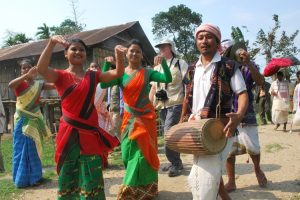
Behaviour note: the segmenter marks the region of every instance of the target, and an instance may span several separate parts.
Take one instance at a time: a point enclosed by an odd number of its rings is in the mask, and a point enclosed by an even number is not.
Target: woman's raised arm
[[[57,43],[61,44],[64,46],[66,46],[68,44],[64,38],[63,36],[57,35],[56,36],[52,36],[49,40],[47,45],[41,55],[38,61],[37,65],[37,69],[38,71],[43,77],[46,81],[52,83],[56,81],[58,77],[57,73],[52,69],[50,68],[49,67],[50,62],[52,54],[54,48]]]
[[[120,45],[117,45],[115,48],[116,65],[116,69],[106,71],[106,72],[101,73],[101,74],[99,78],[102,83],[106,83],[111,81],[120,77],[124,74],[125,56],[127,50],[128,49]]]

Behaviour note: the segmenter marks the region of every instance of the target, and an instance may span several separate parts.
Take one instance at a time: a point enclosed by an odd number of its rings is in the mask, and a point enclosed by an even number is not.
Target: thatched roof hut
[[[85,31],[71,35],[69,37],[82,39],[88,47],[87,58],[87,65],[93,61],[102,62],[104,57],[112,55],[115,45],[120,44],[125,44],[133,38],[139,39],[142,43],[144,47],[144,59],[147,64],[151,64],[155,55],[155,51],[144,32],[138,21],[137,21],[124,24],[86,31]],[[48,40],[38,40],[40,41],[35,41],[0,49],[0,91],[3,99],[13,98],[14,95],[11,93],[7,86],[9,81],[20,75],[20,69],[17,63],[23,58],[30,58],[36,61],[47,44]],[[50,66],[54,68],[62,68],[66,67],[66,61],[63,52],[64,51],[63,47],[58,45],[54,48]]]

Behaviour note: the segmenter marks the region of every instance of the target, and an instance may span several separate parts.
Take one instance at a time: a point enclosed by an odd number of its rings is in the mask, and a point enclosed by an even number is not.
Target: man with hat
[[[160,118],[163,128],[165,134],[170,128],[178,123],[180,119],[182,107],[184,96],[184,86],[182,82],[188,68],[188,64],[183,60],[176,57],[175,45],[174,42],[168,39],[165,39],[155,46],[155,47],[159,48],[160,55],[155,57],[154,60],[155,70],[162,72],[161,62],[163,57],[165,58],[170,69],[172,76],[172,82],[167,84],[163,83],[153,83],[150,94],[150,98],[153,102],[155,109],[159,110],[160,114]],[[182,171],[183,167],[182,161],[180,158],[180,153],[174,151],[165,146],[165,153],[167,158],[170,163],[166,166],[161,169],[168,172],[169,177],[174,177],[180,175]]]
[[[195,66],[192,83],[193,86],[190,92],[193,92],[192,113],[188,120],[200,120],[206,118],[216,118],[217,105],[220,105],[220,116],[225,126],[223,131],[228,139],[225,147],[222,152],[215,155],[208,155],[200,156],[194,155],[194,162],[188,180],[194,200],[216,200],[218,192],[223,199],[230,199],[225,189],[218,186],[223,186],[221,176],[225,163],[232,145],[232,136],[235,132],[237,126],[243,117],[248,105],[248,97],[244,80],[236,62],[221,57],[218,51],[220,49],[221,33],[219,28],[212,24],[201,24],[195,31],[195,38],[197,47],[201,55]],[[234,92],[238,97],[238,109],[235,114],[231,112],[232,102],[232,95]],[[190,94],[186,94],[187,98]]]
[[[263,85],[264,81],[264,77],[260,74],[258,68],[255,63],[250,61],[250,57],[244,42],[240,42],[231,43],[231,45],[228,45],[228,41],[226,41],[221,44],[223,52],[223,56],[229,58],[238,62],[240,66],[238,67],[241,71],[246,84],[249,101],[246,113],[237,129],[238,129],[238,136],[235,137],[232,149],[226,163],[226,166],[228,178],[228,182],[225,186],[225,189],[229,192],[236,190],[235,175],[235,156],[247,153],[249,154],[254,164],[254,168],[257,179],[260,186],[263,187],[267,185],[267,180],[263,172],[260,167],[260,149],[256,116],[253,105],[254,97],[252,90],[255,84],[259,86]],[[238,100],[236,95],[234,95],[233,100],[233,108],[236,112],[238,108]]]

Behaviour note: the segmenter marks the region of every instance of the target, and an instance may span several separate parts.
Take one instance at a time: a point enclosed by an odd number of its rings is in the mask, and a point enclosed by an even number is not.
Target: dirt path
[[[251,161],[248,165],[245,160],[249,159],[247,155],[237,157],[236,176],[236,181],[238,189],[230,194],[233,200],[266,199],[270,200],[281,199],[300,199],[300,134],[300,129],[291,134],[273,130],[271,125],[259,126],[260,139],[262,150],[261,166],[269,181],[268,188],[259,188],[255,175],[253,171]],[[157,199],[164,200],[191,200],[192,196],[187,185],[187,179],[192,163],[192,155],[183,155],[184,166],[185,168],[183,175],[174,178],[170,178],[162,172],[159,172],[159,195]],[[107,200],[115,200],[124,172],[122,169],[112,168],[104,171],[106,194]],[[21,199],[30,200],[52,200],[56,199],[56,192],[57,182],[53,181],[36,188],[27,190],[23,195]],[[166,158],[160,153],[161,163],[166,164]],[[226,182],[227,178],[224,176]]]

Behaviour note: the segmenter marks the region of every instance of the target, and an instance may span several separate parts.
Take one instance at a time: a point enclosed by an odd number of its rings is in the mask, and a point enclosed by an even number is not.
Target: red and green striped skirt
[[[91,200],[105,200],[103,175],[102,172],[101,157],[97,155],[80,155],[80,148],[79,144],[73,146],[65,160],[62,167],[60,171],[58,182],[58,200],[73,200],[77,199],[84,200],[86,199]]]

